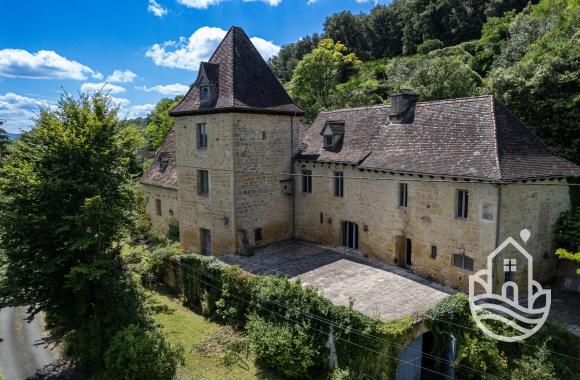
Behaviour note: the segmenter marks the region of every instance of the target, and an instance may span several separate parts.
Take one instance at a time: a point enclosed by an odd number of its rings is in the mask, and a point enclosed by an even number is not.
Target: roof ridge
[[[334,110],[329,110],[321,111],[320,114],[325,113],[331,113],[348,111],[352,110],[356,110],[371,109],[385,107],[390,107],[390,104],[382,104],[363,106],[347,108],[342,108]]]
[[[496,114],[495,103],[496,101],[494,96],[490,96],[490,105],[492,117],[493,136],[495,147],[495,159],[498,167],[499,179],[503,180],[502,168],[500,158],[499,145],[497,125]]]
[[[447,99],[436,100],[420,102],[417,102],[417,105],[444,104],[453,103],[464,102],[480,100],[487,98],[492,98],[495,96],[491,94],[485,94],[487,95],[482,95],[466,97]]]

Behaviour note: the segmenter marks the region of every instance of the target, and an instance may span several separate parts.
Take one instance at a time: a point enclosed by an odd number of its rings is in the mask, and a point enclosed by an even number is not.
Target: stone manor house
[[[406,92],[392,95],[391,104],[322,112],[310,126],[305,127],[299,122],[303,112],[291,99],[242,29],[233,26],[208,61],[201,63],[197,78],[181,103],[169,113],[175,118],[175,126],[156,155],[154,163],[141,179],[147,202],[147,209],[154,225],[178,225],[182,247],[205,255],[250,254],[254,248],[289,239],[298,239],[348,250],[408,269],[418,274],[455,288],[466,289],[469,275],[485,267],[487,255],[509,236],[517,238],[521,229],[528,229],[532,236],[525,246],[534,259],[534,275],[538,281],[547,281],[554,275],[556,262],[552,245],[553,225],[561,214],[571,206],[565,177],[580,173],[577,166],[555,155],[505,106],[491,95],[419,103],[415,94]],[[521,267],[505,273],[505,280],[520,281],[526,277],[526,268]],[[496,270],[504,272],[503,260],[498,258]]]

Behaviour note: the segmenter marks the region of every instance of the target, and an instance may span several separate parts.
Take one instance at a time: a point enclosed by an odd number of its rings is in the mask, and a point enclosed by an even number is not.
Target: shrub
[[[246,328],[251,349],[256,356],[259,363],[277,370],[282,374],[290,378],[303,378],[308,377],[312,370],[319,362],[319,352],[317,348],[312,334],[309,334],[308,327],[301,324],[283,323],[276,323],[268,322],[255,314],[249,316]]]
[[[512,374],[512,379],[515,380],[523,379],[530,380],[555,380],[557,379],[553,364],[549,360],[549,353],[545,342],[538,350],[534,356],[523,355],[522,359],[516,361],[516,367]]]
[[[167,342],[161,331],[155,329],[149,331],[131,324],[114,336],[105,354],[104,360],[105,368],[102,374],[102,379],[118,379],[127,380],[142,379],[169,380],[175,377],[178,366],[184,363],[182,346],[174,346]]]
[[[432,51],[440,49],[444,47],[444,46],[443,42],[437,39],[428,39],[430,40],[426,40],[421,44],[417,47],[417,53],[422,54],[426,54]]]

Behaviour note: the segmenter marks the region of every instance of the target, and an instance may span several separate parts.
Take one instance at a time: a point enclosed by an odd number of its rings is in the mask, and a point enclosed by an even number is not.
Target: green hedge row
[[[336,365],[351,378],[364,379],[394,379],[399,354],[403,343],[412,337],[412,319],[408,318],[390,323],[384,323],[364,315],[350,308],[335,305],[311,288],[303,288],[298,281],[294,282],[279,276],[254,276],[242,271],[239,267],[227,265],[215,258],[189,254],[167,262],[169,271],[179,271],[182,279],[182,289],[185,303],[195,309],[200,310],[207,317],[246,331],[250,346],[259,362],[290,378],[319,377],[328,371],[332,361],[336,360]],[[330,334],[334,340],[334,349],[328,344]]]

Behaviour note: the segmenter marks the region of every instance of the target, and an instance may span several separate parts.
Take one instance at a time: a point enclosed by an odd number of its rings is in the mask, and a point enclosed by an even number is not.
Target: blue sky
[[[103,88],[108,89],[121,109],[121,117],[145,116],[160,98],[183,92],[196,76],[196,71],[200,60],[207,59],[231,25],[241,26],[252,39],[264,57],[274,55],[282,44],[295,41],[305,35],[321,31],[325,17],[339,11],[368,12],[376,2],[359,0],[148,0],[85,1],[63,0],[10,1],[2,0],[2,31],[0,35],[0,119],[6,120],[5,129],[13,133],[29,129],[33,124],[32,119],[40,107],[52,107],[64,88],[68,93]]]

